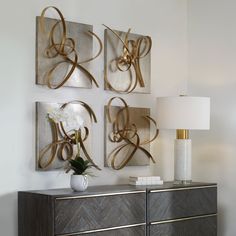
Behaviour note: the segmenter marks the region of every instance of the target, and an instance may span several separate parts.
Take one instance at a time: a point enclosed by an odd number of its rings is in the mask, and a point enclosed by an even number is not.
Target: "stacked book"
[[[129,179],[129,184],[132,185],[163,185],[163,180],[161,180],[160,176],[130,176]]]

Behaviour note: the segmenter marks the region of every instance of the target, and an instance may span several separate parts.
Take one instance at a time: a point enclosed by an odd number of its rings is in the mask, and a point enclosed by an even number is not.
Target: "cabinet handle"
[[[129,191],[125,192],[113,193],[95,194],[85,195],[76,196],[64,197],[58,197],[54,200],[67,200],[74,199],[89,198],[98,197],[111,196],[122,195],[131,194],[146,193],[146,191],[144,190],[141,190],[137,191]]]
[[[169,223],[184,221],[195,219],[199,219],[204,218],[217,216],[217,213],[213,214],[210,214],[197,216],[187,217],[174,219],[170,220],[166,220],[155,222],[151,222],[150,225],[155,225]]]
[[[84,234],[86,234],[100,232],[115,230],[119,229],[130,228],[134,227],[143,226],[147,224],[145,223],[137,223],[139,224],[135,224],[129,225],[121,226],[106,228],[94,230],[89,230],[81,232],[74,233],[68,234],[59,234],[55,236],[74,236]]]
[[[211,188],[215,188],[218,186],[216,185],[207,185],[209,186],[204,186],[188,187],[175,188],[165,189],[161,189],[151,190],[148,192],[153,193],[163,192],[178,191],[189,190],[200,189]]]

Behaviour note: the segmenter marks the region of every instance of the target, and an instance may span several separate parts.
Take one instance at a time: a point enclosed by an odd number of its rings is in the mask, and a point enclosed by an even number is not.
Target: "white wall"
[[[0,177],[0,234],[6,236],[17,236],[17,197],[16,190],[43,189],[69,186],[69,176],[62,172],[50,172],[44,173],[35,171],[35,114],[34,105],[35,101],[64,102],[73,99],[80,99],[92,105],[98,117],[99,124],[95,126],[94,147],[94,158],[99,165],[103,166],[103,106],[114,93],[103,92],[102,80],[103,56],[96,62],[94,68],[94,73],[101,86],[92,90],[65,88],[55,91],[35,85],[35,16],[40,14],[41,10],[48,5],[55,5],[61,9],[68,20],[92,24],[101,37],[103,36],[103,28],[100,24],[105,23],[117,29],[126,30],[131,26],[134,32],[151,35],[153,40],[152,59],[152,95],[136,95],[124,96],[128,100],[130,105],[137,106],[147,106],[152,108],[155,115],[155,96],[178,94],[185,92],[186,87],[187,63],[187,28],[186,9],[187,5],[185,0],[122,0],[118,1],[102,0],[61,0],[57,1],[35,0],[27,0],[17,1],[10,0],[2,2],[0,10],[0,28],[1,32],[0,49],[0,109],[1,113],[0,120],[0,142],[1,154]],[[143,174],[156,173],[160,174],[166,179],[171,179],[173,175],[172,160],[172,140],[174,133],[162,133],[162,138],[159,139],[157,144],[152,147],[153,155],[158,158],[158,164],[153,167],[130,167],[118,172],[106,169],[101,172],[95,172],[98,177],[90,180],[91,185],[126,183],[128,175],[135,174]]]
[[[210,181],[218,182],[219,224],[219,236],[232,236],[236,235],[236,226],[235,222],[236,206],[236,188],[234,182],[236,179],[236,82],[236,16],[235,12],[236,6],[236,0],[189,0],[189,25],[188,29],[189,33],[189,92],[194,95],[206,96],[210,96],[212,105],[211,114],[211,130],[202,132],[198,131],[192,133],[193,147],[193,176],[195,180]]]

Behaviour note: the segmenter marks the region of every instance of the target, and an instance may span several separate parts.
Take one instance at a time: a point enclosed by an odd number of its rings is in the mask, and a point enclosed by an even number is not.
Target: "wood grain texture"
[[[151,193],[148,196],[148,212],[149,212],[148,216],[149,222],[152,222],[164,220],[173,219],[192,216],[208,214],[217,213],[217,187],[212,187],[210,188],[196,189],[176,191],[165,192]]]
[[[113,196],[103,197],[99,197],[78,199],[62,200],[57,200],[55,204],[55,234],[61,234],[77,232],[82,232],[87,230],[91,230],[105,228],[127,225],[139,223],[145,223],[146,195],[145,193],[138,193],[134,194],[129,194]]]
[[[109,231],[105,231],[96,233],[84,234],[81,235],[81,234],[78,236],[145,236],[145,226],[137,226],[139,227],[134,227],[122,229],[113,230]]]
[[[155,225],[150,226],[150,236],[217,236],[217,218],[215,217],[208,217],[206,218],[196,219],[192,220],[188,220],[180,222],[168,223],[165,224]]]
[[[54,236],[54,217],[53,202],[49,196],[44,196],[35,194],[20,192],[18,194],[18,236]]]
[[[59,231],[74,231],[67,233],[82,232],[86,230],[104,229],[117,226],[122,226],[139,223],[145,223],[149,224],[151,215],[155,222],[159,215],[163,218],[180,218],[184,217],[216,213],[217,211],[216,207],[217,195],[216,187],[207,187],[214,185],[210,183],[192,183],[189,185],[174,185],[170,182],[160,186],[132,186],[126,185],[98,186],[90,187],[84,192],[74,192],[70,189],[64,189],[42,190],[23,192],[18,192],[18,212],[19,236],[53,236],[57,235]],[[173,236],[216,236],[216,217],[209,217],[202,219],[195,219],[179,222],[151,226],[146,228],[154,235]],[[81,234],[85,236],[138,236],[145,235],[145,226],[139,226],[135,227],[87,234]],[[149,193],[149,190],[163,190],[164,192]],[[189,189],[193,187],[202,187],[204,188]],[[58,228],[56,233],[54,226]],[[110,196],[101,196],[104,194]],[[203,234],[206,230],[207,234]],[[147,220],[145,217],[147,213]]]

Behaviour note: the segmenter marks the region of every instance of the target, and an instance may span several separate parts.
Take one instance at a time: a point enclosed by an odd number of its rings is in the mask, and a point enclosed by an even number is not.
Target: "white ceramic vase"
[[[88,185],[88,179],[87,175],[71,175],[71,179],[70,182],[71,188],[75,191],[85,191],[87,189]]]

